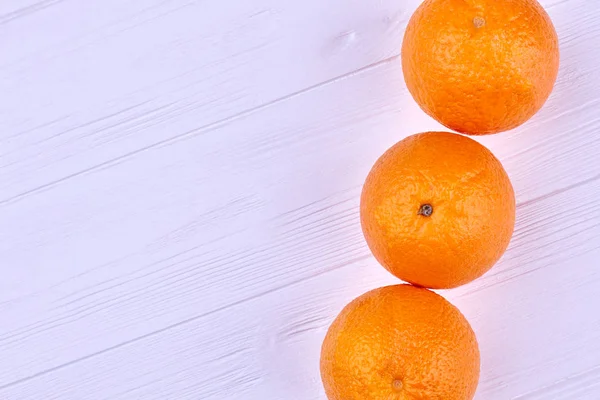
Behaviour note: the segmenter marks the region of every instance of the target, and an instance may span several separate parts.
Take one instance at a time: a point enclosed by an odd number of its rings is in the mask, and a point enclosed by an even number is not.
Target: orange
[[[396,285],[373,290],[359,297],[346,306],[330,327],[322,346],[321,357],[321,374],[328,400],[469,400],[473,398],[479,380],[480,358],[476,337],[469,324],[460,311],[442,297],[428,290],[407,285]]]
[[[367,177],[361,196],[360,217],[365,238],[376,259],[388,270],[401,279],[420,286],[432,288],[453,288],[474,280],[490,269],[506,250],[513,232],[515,220],[515,198],[511,183],[501,164],[488,149],[470,138],[456,134],[441,132],[429,132],[411,136],[394,145],[378,160]]]
[[[410,92],[423,110],[448,128],[467,134],[491,134],[515,128],[529,119],[542,107],[550,94],[556,79],[559,65],[558,37],[549,16],[536,0],[425,0],[409,21],[405,34],[402,49],[402,62],[405,80]]]

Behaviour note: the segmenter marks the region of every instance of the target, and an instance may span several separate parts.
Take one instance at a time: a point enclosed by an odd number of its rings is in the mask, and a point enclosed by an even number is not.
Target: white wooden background
[[[373,162],[387,147],[410,134],[441,127],[419,110],[404,86],[399,55],[404,28],[420,0],[1,0],[0,15],[0,400],[106,399],[324,400],[318,369],[320,344],[331,321],[347,302],[369,289],[396,282],[370,255],[361,235],[358,212],[360,187]],[[562,60],[558,83],[546,107],[527,124],[511,132],[481,139],[504,163],[517,190],[518,220],[513,242],[502,261],[483,278],[460,289],[442,292],[469,318],[480,340],[483,365],[478,400],[599,400],[600,391],[600,2],[589,0],[543,0],[560,36]]]

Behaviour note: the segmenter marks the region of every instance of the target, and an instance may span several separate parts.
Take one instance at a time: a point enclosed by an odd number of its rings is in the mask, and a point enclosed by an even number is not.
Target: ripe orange
[[[467,134],[491,134],[515,128],[533,116],[544,104],[551,92],[557,76],[559,61],[558,37],[549,16],[536,0],[425,0],[412,16],[405,33],[402,49],[402,62],[405,80],[409,90],[423,110],[448,128]]]
[[[456,134],[441,132],[429,132],[411,136],[394,145],[378,160],[367,177],[361,196],[360,215],[364,235],[373,254],[382,265],[399,278],[420,286],[432,288],[453,288],[474,280],[490,269],[505,251],[512,235],[515,221],[515,198],[511,183],[501,164],[488,149],[470,138]]]
[[[473,398],[479,379],[480,359],[478,346],[474,332],[460,311],[442,297],[428,290],[408,285],[396,285],[373,290],[359,297],[346,306],[330,327],[322,346],[321,357],[321,374],[328,400],[407,400],[411,399],[444,400],[469,400]]]

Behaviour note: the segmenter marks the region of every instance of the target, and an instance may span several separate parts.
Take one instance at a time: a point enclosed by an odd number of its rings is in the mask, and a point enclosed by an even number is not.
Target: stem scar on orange
[[[450,129],[467,134],[491,134],[515,128],[529,119],[541,108],[551,93],[558,73],[559,61],[558,37],[549,16],[536,0],[425,0],[408,22],[402,46],[402,62],[405,80],[410,93],[425,112]]]
[[[429,132],[411,136],[399,142],[382,155],[368,175],[361,194],[360,217],[365,238],[376,259],[387,269],[399,278],[415,285],[432,288],[453,288],[469,282],[481,276],[495,264],[506,250],[514,230],[515,216],[515,199],[512,185],[502,165],[488,149],[474,140],[461,135],[444,132]]]
[[[480,370],[480,355],[476,337],[469,324],[460,311],[442,297],[428,290],[408,285],[397,285],[377,289],[360,296],[347,305],[331,325],[323,343],[321,353],[321,374],[328,400],[401,400],[416,399],[439,400],[471,400],[477,388]]]

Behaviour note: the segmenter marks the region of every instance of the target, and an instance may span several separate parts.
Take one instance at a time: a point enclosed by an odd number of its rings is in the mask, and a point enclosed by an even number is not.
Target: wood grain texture
[[[0,272],[0,399],[325,399],[318,374],[319,347],[328,325],[346,302],[372,288],[397,282],[369,255],[357,220],[361,184],[375,159],[393,143],[412,133],[442,128],[420,111],[405,89],[398,55],[404,27],[419,1],[246,1],[136,0],[130,1],[10,0],[0,3]],[[503,161],[517,191],[517,229],[508,251],[499,264],[477,282],[443,294],[465,313],[478,335],[482,353],[482,378],[476,399],[518,399],[597,400],[600,396],[600,272],[600,118],[598,63],[600,4],[584,0],[542,1],[555,23],[561,42],[562,61],[558,84],[547,105],[534,119],[512,132],[479,139]]]

